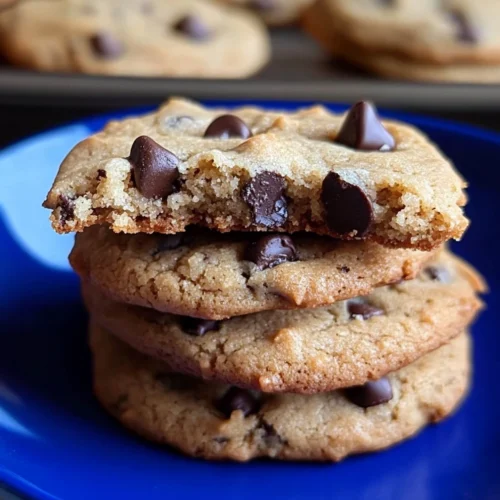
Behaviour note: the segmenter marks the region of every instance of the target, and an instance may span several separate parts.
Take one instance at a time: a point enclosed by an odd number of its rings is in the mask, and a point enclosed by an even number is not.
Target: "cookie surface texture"
[[[454,257],[444,255],[423,271],[417,279],[397,285],[380,288],[365,298],[341,302],[325,308],[296,311],[270,311],[217,322],[176,316],[110,301],[84,283],[84,297],[94,321],[138,350],[167,363],[176,371],[202,378],[267,392],[294,392],[308,394],[361,384],[402,367],[452,339],[468,326],[482,306],[476,292],[483,289],[481,278],[469,267]]]
[[[153,361],[132,350],[96,326],[91,331],[91,342],[94,355],[94,390],[102,405],[125,426],[148,439],[173,446],[190,455],[212,459],[228,459],[244,461],[259,457],[270,457],[278,459],[338,461],[349,455],[382,449],[395,444],[413,435],[430,422],[436,422],[453,412],[467,391],[470,368],[469,337],[464,333],[453,341],[405,368],[388,376],[385,385],[384,403],[366,408],[357,405],[365,402],[358,400],[356,405],[348,397],[355,398],[349,392],[337,391],[309,396],[289,394],[267,395],[245,391],[218,384],[206,383],[169,373],[167,366]]]

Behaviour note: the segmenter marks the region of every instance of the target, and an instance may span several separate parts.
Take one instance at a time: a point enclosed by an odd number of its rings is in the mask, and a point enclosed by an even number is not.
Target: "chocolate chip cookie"
[[[174,370],[210,380],[215,380],[266,392],[316,393],[359,384],[375,379],[404,366],[430,351],[449,341],[470,324],[482,304],[475,293],[483,288],[481,278],[465,264],[450,255],[442,255],[415,280],[378,289],[366,298],[340,302],[326,308],[292,311],[269,311],[219,322],[172,315],[111,301],[87,285],[83,287],[85,300],[94,321],[138,350],[168,363]]]
[[[388,246],[431,249],[450,238],[460,238],[468,223],[461,208],[465,203],[464,181],[436,148],[418,131],[400,123],[380,121],[373,106],[365,102],[357,103],[346,115],[336,115],[319,106],[292,113],[271,112],[249,107],[235,110],[209,109],[181,99],[172,99],[155,113],[108,124],[104,130],[77,145],[64,160],[44,205],[53,211],[51,219],[57,232],[79,231],[94,224],[108,223],[114,231],[178,233],[193,223],[223,232],[242,230],[286,232],[308,231],[344,239],[368,239]]]
[[[500,3],[494,0],[479,1],[465,0],[433,0],[421,2],[410,0],[319,0],[305,13],[305,21],[309,31],[313,36],[317,33],[335,31],[361,47],[367,57],[377,57],[377,52],[398,54],[403,59],[411,59],[421,63],[438,64],[483,63],[496,64],[500,63],[500,37],[498,29],[498,18],[500,14]]]
[[[369,54],[360,51],[359,47],[337,37],[334,51],[337,57],[383,77],[402,80],[436,82],[452,82],[465,83],[494,84],[500,82],[500,64],[484,64],[462,63],[443,65],[421,62],[403,57],[397,54],[385,52],[380,52]]]
[[[78,234],[70,258],[71,265],[83,279],[89,281],[107,296],[116,300],[176,314],[217,320],[265,310],[307,308],[330,304],[336,301],[370,293],[375,287],[415,277],[428,260],[437,253],[403,249],[389,249],[372,242],[347,242],[305,233],[231,233],[223,234],[197,228],[173,235],[116,234],[104,226],[93,226]]]
[[[270,51],[268,33],[259,19],[243,10],[200,0],[105,0],[38,0],[16,2],[11,8],[0,11],[0,52],[12,63],[42,71],[75,72],[115,75],[160,76],[218,78],[242,78],[255,73],[268,61]]]
[[[292,460],[319,460],[338,461],[349,455],[382,449],[395,444],[413,435],[430,422],[437,422],[452,413],[464,396],[468,388],[470,367],[468,334],[462,334],[450,343],[383,379],[346,390],[313,395],[281,394],[265,394],[198,380],[172,373],[167,365],[152,360],[134,351],[94,325],[91,330],[91,343],[94,356],[94,390],[102,405],[125,426],[149,439],[173,446],[190,455],[211,459],[229,459],[243,461],[258,457]]]
[[[222,2],[245,7],[261,17],[269,25],[273,26],[290,24],[296,22],[300,17],[304,9],[312,4],[315,0],[219,0]]]

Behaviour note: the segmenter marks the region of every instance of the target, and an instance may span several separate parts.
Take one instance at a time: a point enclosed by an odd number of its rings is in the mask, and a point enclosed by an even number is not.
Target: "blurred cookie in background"
[[[287,25],[295,23],[299,18],[305,9],[313,4],[315,0],[219,0],[223,3],[243,6],[259,15],[268,25],[273,26]]]
[[[500,83],[500,64],[479,64],[469,63],[441,64],[422,62],[405,57],[400,54],[385,52],[368,52],[353,44],[337,38],[335,51],[336,57],[375,74],[387,78],[402,80],[435,82],[476,83],[493,84]]]
[[[132,0],[125,2],[118,0],[39,0],[35,2],[19,2],[0,12],[0,51],[8,62],[25,67],[44,71],[75,72],[115,75],[158,76],[215,78],[243,78],[255,73],[268,61],[270,54],[270,42],[264,25],[256,16],[243,10],[200,0]]]
[[[383,76],[408,80],[494,83],[500,81],[500,2],[493,0],[460,0],[415,2],[411,0],[320,0],[305,12],[303,22],[305,29],[335,56]]]

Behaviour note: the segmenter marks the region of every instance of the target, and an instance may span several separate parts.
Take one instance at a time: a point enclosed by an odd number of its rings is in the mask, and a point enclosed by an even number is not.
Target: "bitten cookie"
[[[286,234],[280,233],[232,233],[222,234],[197,228],[173,235],[117,234],[102,226],[94,226],[77,235],[75,245],[70,255],[71,265],[83,279],[89,281],[107,296],[119,301],[182,315],[216,320],[265,310],[307,308],[331,304],[336,301],[370,293],[375,287],[415,277],[428,260],[437,253],[403,249],[388,249],[373,242],[344,242],[307,233]]]
[[[192,77],[215,78],[241,78],[253,74],[268,61],[270,52],[269,38],[264,25],[254,16],[242,10],[199,0],[105,0],[38,0],[16,2],[11,8],[0,11],[0,52],[12,63],[39,70],[119,75]]]
[[[94,325],[91,329],[91,343],[94,356],[94,390],[102,405],[125,426],[149,439],[173,446],[190,455],[212,459],[228,459],[244,461],[259,457],[293,460],[321,460],[338,461],[349,455],[382,449],[395,444],[413,435],[430,422],[437,422],[453,412],[468,389],[470,367],[468,334],[463,334],[448,344],[384,379],[351,389],[308,396],[288,394],[264,394],[197,380],[169,372],[169,366],[147,359]]]
[[[207,109],[184,100],[172,99],[156,113],[108,124],[104,131],[88,138],[73,149],[63,163],[43,206],[52,209],[52,224],[58,232],[78,231],[95,224],[108,223],[114,231],[178,233],[191,224],[206,226],[223,232],[240,230],[289,232],[306,231],[347,239],[369,239],[389,246],[431,249],[450,238],[460,238],[468,223],[461,208],[465,203],[464,181],[436,148],[417,130],[396,122],[381,123],[370,103],[359,102],[345,115],[336,115],[319,106],[293,113],[280,113],[251,108],[233,110]]]
[[[315,0],[220,0],[221,2],[246,7],[261,17],[269,25],[273,26],[290,24],[296,22],[300,17],[304,9],[312,4]]]
[[[359,384],[376,379],[409,363],[452,339],[468,326],[480,308],[482,303],[476,296],[476,291],[483,289],[483,282],[474,271],[456,258],[444,254],[416,279],[402,284],[378,289],[366,298],[337,303],[326,308],[295,311],[274,311],[239,317],[220,322],[174,316],[110,301],[88,286],[83,287],[85,300],[94,321],[138,350],[168,363],[173,370],[203,378],[268,392],[316,393]]]
[[[417,2],[412,0],[319,0],[305,13],[305,19],[308,30],[313,36],[320,32],[336,31],[348,40],[360,46],[364,52],[368,51],[366,57],[377,57],[378,52],[400,54],[402,58],[411,59],[421,63],[438,64],[482,63],[500,64],[500,37],[498,29],[498,18],[500,14],[500,3],[495,0],[474,1],[470,0],[433,0]]]

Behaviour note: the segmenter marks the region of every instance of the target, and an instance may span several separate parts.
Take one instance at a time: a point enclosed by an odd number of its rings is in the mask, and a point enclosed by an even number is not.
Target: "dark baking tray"
[[[170,95],[182,95],[197,99],[216,99],[293,100],[336,102],[350,102],[360,99],[371,99],[381,106],[428,111],[453,111],[476,112],[500,110],[500,85],[426,84],[381,80],[334,61],[311,39],[297,29],[279,29],[272,32],[273,60],[255,77],[245,80],[194,80],[159,78],[114,77],[71,74],[40,73],[4,66],[0,73],[0,104],[7,105],[16,104],[43,106],[113,107],[156,103]]]

